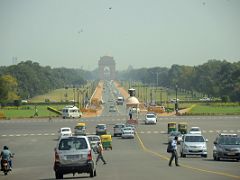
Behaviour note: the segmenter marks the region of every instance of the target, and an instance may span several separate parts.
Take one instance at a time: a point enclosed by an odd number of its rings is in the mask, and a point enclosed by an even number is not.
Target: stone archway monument
[[[99,76],[100,80],[114,80],[116,76],[116,72],[115,67],[116,64],[114,59],[112,58],[114,57],[108,56],[107,56],[100,57],[100,60],[98,62],[99,69],[98,67],[99,72]]]

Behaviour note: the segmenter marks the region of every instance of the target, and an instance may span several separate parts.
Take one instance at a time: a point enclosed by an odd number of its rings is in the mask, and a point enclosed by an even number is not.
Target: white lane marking
[[[228,130],[223,130],[224,133],[228,132],[226,131]]]
[[[166,133],[166,131],[161,131],[162,134]]]
[[[147,134],[151,134],[151,131],[147,131]]]
[[[160,133],[157,131],[152,132],[155,134],[156,134]]]
[[[6,137],[8,135],[1,135],[2,137]]]
[[[206,130],[201,131],[204,133],[206,133]]]
[[[209,133],[213,133],[214,131],[213,130],[209,130]]]
[[[233,130],[228,131],[232,133],[235,131]]]

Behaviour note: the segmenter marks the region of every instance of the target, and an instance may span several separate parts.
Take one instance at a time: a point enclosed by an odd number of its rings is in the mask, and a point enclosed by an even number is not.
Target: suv
[[[122,128],[126,127],[125,126],[125,124],[120,123],[116,123],[118,124],[115,124],[113,128],[114,128],[114,136],[120,135],[121,137],[122,133]]]
[[[201,155],[201,156],[206,158],[207,156],[207,145],[206,143],[208,140],[204,138],[201,134],[185,134],[183,137],[182,141],[180,143],[180,151],[181,157],[186,157],[186,155]]]
[[[215,142],[214,140],[213,155],[214,160],[220,160],[220,158],[229,159],[235,159],[240,160],[240,136],[239,136],[236,134],[228,134],[222,133],[217,136]]]
[[[92,177],[96,176],[96,166],[95,162],[96,162],[95,154],[91,148],[90,144],[87,137],[85,136],[73,136],[69,137],[64,137],[60,138],[55,149],[55,158],[54,167],[55,175],[56,179],[63,179],[63,175],[66,174],[73,173],[73,175],[76,173],[89,173],[91,178]]]

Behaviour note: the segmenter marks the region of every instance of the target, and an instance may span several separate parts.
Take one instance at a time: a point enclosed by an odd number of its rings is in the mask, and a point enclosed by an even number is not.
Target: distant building
[[[104,56],[99,58],[101,59],[98,62],[98,66],[99,76],[100,80],[114,80],[116,77],[116,72],[115,65],[116,65],[115,61],[112,56]]]

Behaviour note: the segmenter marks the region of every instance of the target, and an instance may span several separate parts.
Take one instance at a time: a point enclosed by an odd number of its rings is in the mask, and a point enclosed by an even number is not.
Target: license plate
[[[68,155],[67,158],[69,160],[74,160],[79,159],[79,155]]]
[[[232,152],[228,152],[230,153],[227,153],[227,155],[234,155],[236,154]]]

